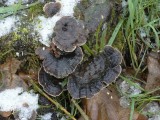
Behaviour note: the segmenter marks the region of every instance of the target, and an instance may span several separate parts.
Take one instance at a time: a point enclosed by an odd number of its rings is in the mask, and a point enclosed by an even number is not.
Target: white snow
[[[16,22],[20,21],[19,20],[19,17],[15,16],[10,16],[2,20],[0,20],[0,37],[1,37],[8,34],[17,28],[15,26]]]
[[[74,10],[74,8],[76,5],[80,0],[56,0],[56,2],[60,2],[61,4],[61,8],[59,12],[52,17],[50,18],[46,18],[43,16],[38,16],[38,18],[39,20],[36,19],[35,29],[39,34],[41,38],[39,40],[41,43],[47,46],[49,46],[50,42],[51,41],[49,41],[51,37],[53,32],[54,32],[53,29],[57,21],[64,16],[73,16]]]
[[[16,4],[20,1],[18,0],[7,0],[5,3],[5,5],[9,6],[15,4]],[[22,3],[28,3],[30,1],[28,0],[22,0]]]
[[[123,8],[127,6],[128,5],[127,1],[123,0],[122,1],[122,6]]]
[[[137,95],[141,93],[142,91],[134,86],[128,85],[130,84],[125,81],[124,81],[122,82],[121,82],[119,86],[122,93],[127,94],[125,93],[132,95]],[[140,84],[139,83],[134,83],[138,85],[136,86],[140,86]]]
[[[36,110],[38,107],[38,95],[37,95],[33,93],[23,92],[23,88],[18,87],[14,89],[6,89],[6,90],[1,92],[0,95],[0,111],[13,111],[18,112],[19,119],[27,119],[31,118],[33,111],[37,111]]]
[[[146,31],[142,28],[139,29],[139,30],[141,38],[143,38],[147,36]]]
[[[160,104],[159,106],[158,102],[151,102],[149,103],[148,103],[145,107],[142,112],[144,115],[150,114],[149,118],[150,117],[148,120],[160,120],[160,113],[159,115],[160,109]]]
[[[154,117],[147,119],[150,120],[160,120],[160,115],[157,115],[153,116]]]
[[[36,23],[35,30],[40,34],[40,38],[39,41],[43,44],[47,46],[49,46],[50,42],[49,39],[51,38],[53,31],[53,27],[54,29],[55,23],[62,17],[58,16],[55,16],[51,18],[46,18],[43,16],[39,16],[38,18],[40,21],[40,25],[39,22],[37,25]]]
[[[42,115],[44,116],[40,116],[41,118],[41,120],[51,120],[52,113],[48,113],[46,114]]]
[[[56,0],[56,2],[60,2],[61,4],[61,9],[59,13],[57,15],[59,14],[61,16],[73,16],[74,12],[74,8],[79,1],[80,3],[80,0]]]
[[[119,101],[121,106],[124,108],[129,108],[130,106],[130,102],[131,102],[126,96],[122,96]]]
[[[8,5],[12,5],[19,2],[18,1],[18,0],[7,0],[5,3],[5,5],[10,6]]]

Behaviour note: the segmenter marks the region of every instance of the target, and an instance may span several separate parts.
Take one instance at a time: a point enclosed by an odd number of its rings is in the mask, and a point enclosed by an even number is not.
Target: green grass
[[[120,76],[121,79],[127,82],[130,86],[134,86],[136,88],[141,90],[142,92],[140,94],[132,95],[121,93],[129,99],[131,100],[131,109],[130,120],[132,120],[133,116],[133,114],[134,110],[140,112],[138,113],[142,113],[143,110],[146,105],[151,102],[155,101],[159,102],[160,100],[160,96],[158,95],[152,95],[156,92],[160,91],[160,87],[152,90],[147,91],[135,83],[135,81],[133,81],[133,78],[130,78],[130,79],[126,77],[122,76]]]
[[[130,116],[129,120],[133,120],[134,108],[135,104],[135,100],[134,97],[131,101],[131,109]]]
[[[112,45],[115,40],[118,33],[124,21],[125,20],[121,19],[115,28],[113,32],[111,37],[108,42],[108,45]]]
[[[9,16],[13,14],[15,14],[22,10],[27,9],[40,3],[39,1],[33,3],[28,5],[22,5],[22,1],[20,0],[19,1],[17,4],[14,4],[10,6],[4,7],[0,7],[0,20],[4,19],[4,18]]]
[[[124,40],[125,38],[128,45],[132,62],[132,65],[135,70],[139,69],[140,63],[136,62],[138,61],[137,53],[136,55],[137,49],[136,51],[138,45],[140,44],[144,44],[149,48],[151,48],[155,50],[158,50],[160,46],[159,34],[157,33],[159,32],[157,28],[158,28],[158,23],[160,19],[159,17],[158,8],[157,3],[158,5],[158,0],[128,0],[128,11],[123,15],[128,17],[122,18],[125,20],[123,25],[124,33]],[[153,47],[151,41],[144,40],[144,38],[140,38],[140,32],[139,34],[140,29],[144,29],[148,38],[153,37],[156,44],[157,45]],[[148,14],[150,15],[147,15]]]

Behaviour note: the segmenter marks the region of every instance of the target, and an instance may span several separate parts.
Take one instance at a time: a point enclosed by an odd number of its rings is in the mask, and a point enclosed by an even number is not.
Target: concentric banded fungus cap
[[[52,17],[53,16],[58,12],[59,12],[60,8],[61,8],[61,4],[58,2],[48,2],[50,3],[46,3],[43,8],[43,10],[48,17]]]
[[[79,47],[78,47],[71,53],[69,53],[65,55],[62,55],[58,58],[55,57],[52,51],[50,51],[47,49],[44,50],[43,48],[39,48],[36,50],[36,54],[40,56],[40,58],[41,58],[45,59],[43,61],[43,67],[46,72],[51,75],[57,78],[63,78],[67,76],[73,72],[74,72],[74,71],[79,63],[82,61],[83,57],[83,53],[81,48]]]
[[[43,47],[39,47],[35,50],[35,54],[39,56],[41,60],[44,60],[47,56],[49,52],[50,54],[50,49],[48,48]]]
[[[54,28],[55,36],[52,41],[61,51],[70,52],[74,51],[78,45],[79,46],[80,46],[86,43],[87,32],[84,29],[84,25],[80,22],[79,22],[75,19],[73,17],[65,16],[66,17],[62,17],[59,21],[58,20]]]
[[[102,52],[96,57],[93,60],[88,66],[82,66],[82,65],[78,67],[77,68],[75,72],[69,76],[68,81],[69,79],[68,83],[67,88],[72,97],[76,99],[87,97],[85,98],[90,98],[100,91],[102,88],[116,80],[116,79],[119,75],[121,72],[121,67],[120,65],[122,60],[122,56],[120,52],[112,47],[110,46],[105,46],[104,51]]]
[[[62,80],[63,79],[58,79],[46,73],[42,67],[39,72],[38,80],[39,84],[43,87],[43,90],[47,93],[52,96],[59,96],[62,92],[63,91],[61,85],[59,84]]]

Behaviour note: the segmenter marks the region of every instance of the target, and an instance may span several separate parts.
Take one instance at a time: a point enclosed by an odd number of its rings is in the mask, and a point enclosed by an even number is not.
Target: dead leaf
[[[8,117],[13,113],[10,111],[8,112],[0,112],[0,114],[1,116],[6,118],[7,117]]]
[[[114,115],[117,114],[118,114],[117,107],[116,109],[117,104],[118,103],[113,101],[117,99],[118,98],[116,98],[113,100],[112,100],[110,95],[106,94],[111,92],[107,89],[105,89],[103,90],[95,96],[92,98],[87,100],[87,111],[86,111],[89,116],[91,116],[91,119],[94,120],[119,120],[118,116]],[[113,97],[118,97],[116,96],[111,96]]]
[[[84,103],[85,103],[84,108],[84,109],[86,113],[91,119],[92,120],[129,120],[130,114],[130,109],[128,108],[122,108],[119,103],[119,99],[117,91],[113,88],[112,88],[109,90],[105,88],[96,95],[90,99],[86,99]],[[133,116],[134,116],[133,120],[147,120],[147,118],[142,115],[136,112],[135,112]],[[143,116],[143,117],[138,118],[140,117],[138,116]],[[142,118],[144,119],[139,119]]]
[[[11,59],[7,59],[5,63],[1,65],[0,64],[0,68],[2,71],[6,71],[11,74],[15,74],[21,63],[21,62],[14,58],[9,58]]]
[[[154,52],[151,52],[148,57],[147,63],[148,65],[148,73],[149,71],[147,79],[147,83],[145,87],[146,91],[147,90],[155,89],[156,87],[160,87],[160,53],[156,52],[158,53]]]
[[[12,59],[8,59],[4,64],[0,65],[0,70],[1,76],[0,80],[1,82],[0,91],[4,91],[2,90],[18,87],[23,87],[23,89],[26,89],[27,87],[26,83],[17,75],[15,74],[20,65],[21,62],[14,58],[10,58]]]
[[[31,69],[31,71],[30,69],[28,73],[20,72],[18,74],[19,77],[24,80],[29,81],[30,79],[37,80],[38,76],[38,72],[34,70]]]

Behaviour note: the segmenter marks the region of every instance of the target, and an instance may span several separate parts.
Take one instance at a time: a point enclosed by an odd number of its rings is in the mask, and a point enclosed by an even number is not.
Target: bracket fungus
[[[63,55],[60,55],[58,58],[54,55],[53,50],[45,49],[41,48],[37,48],[36,53],[36,54],[40,56],[41,59],[43,59],[43,67],[45,71],[46,72],[51,75],[57,78],[62,78],[66,77],[73,72],[74,72],[74,71],[79,63],[83,60],[83,53],[81,48],[79,47],[77,47],[74,51]]]
[[[114,82],[121,72],[121,67],[120,65],[122,60],[122,56],[120,52],[116,49],[110,46],[105,46],[104,50],[96,57],[93,60],[88,66],[82,66],[82,65],[77,68],[74,73],[70,75],[68,79],[68,83],[67,88],[72,97],[76,99],[83,98],[90,98],[100,91],[102,88],[111,83]]]
[[[75,47],[80,46],[86,43],[87,32],[85,31],[83,23],[82,23],[78,21],[72,17],[68,16],[65,16],[60,19],[60,20],[56,22],[56,24],[54,28],[55,36],[52,41],[57,47],[58,48],[62,51],[68,52],[72,52],[77,48]]]
[[[60,8],[61,8],[61,4],[58,2],[48,2],[50,3],[46,3],[43,8],[43,10],[48,17],[52,17],[53,16],[58,12],[59,12]]]
[[[47,93],[52,96],[59,96],[62,92],[63,91],[61,85],[59,84],[62,80],[63,79],[58,79],[46,73],[42,67],[39,72],[38,80],[39,84],[43,87],[43,90]]]

